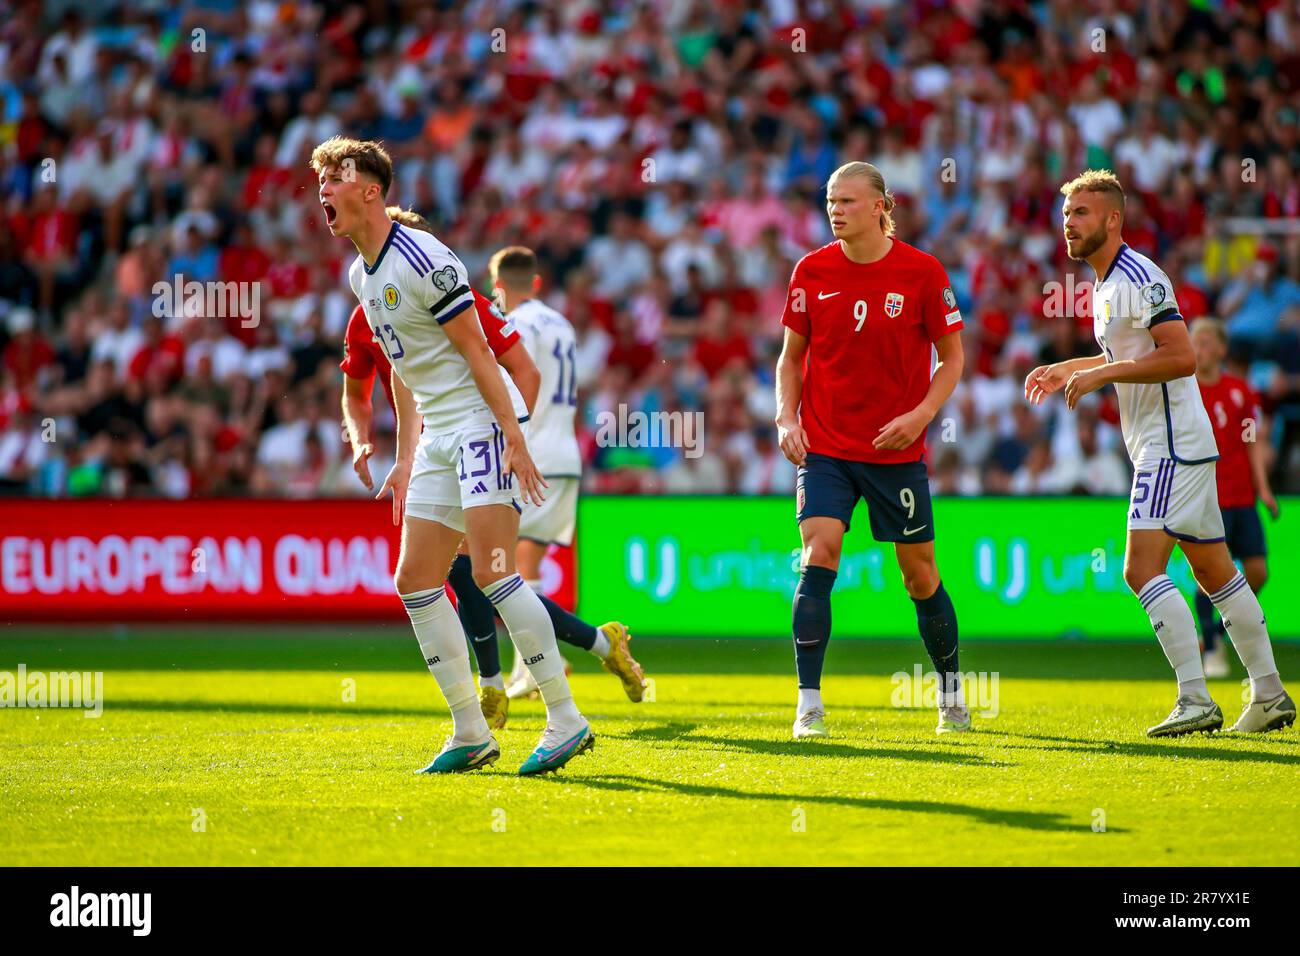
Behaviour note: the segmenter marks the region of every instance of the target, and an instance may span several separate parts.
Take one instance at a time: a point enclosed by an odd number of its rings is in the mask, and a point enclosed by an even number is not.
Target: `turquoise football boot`
[[[472,745],[453,745],[454,738],[448,738],[438,756],[427,766],[416,773],[426,774],[460,773],[488,766],[496,762],[500,756],[500,747],[494,737],[490,736],[487,741]]]
[[[595,735],[587,724],[578,733],[562,738],[548,726],[537,747],[518,770],[520,776],[543,774],[557,770],[575,756],[591,749],[594,745]]]

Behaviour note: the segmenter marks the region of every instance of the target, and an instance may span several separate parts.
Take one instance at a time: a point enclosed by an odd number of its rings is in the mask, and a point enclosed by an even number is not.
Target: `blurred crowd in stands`
[[[426,215],[484,288],[487,257],[507,243],[532,246],[544,267],[544,298],[574,322],[587,490],[791,493],[795,474],[774,443],[772,378],[787,280],[797,258],[830,239],[821,202],[829,172],[851,158],[875,162],[898,197],[898,237],[937,255],[949,271],[965,320],[966,376],[928,435],[933,484],[943,494],[1125,494],[1130,480],[1110,388],[1069,414],[1058,400],[1031,409],[1021,399],[1023,377],[1035,364],[1096,352],[1084,288],[1091,271],[1064,258],[1057,185],[1087,167],[1113,167],[1129,191],[1125,238],[1170,273],[1184,316],[1215,315],[1228,322],[1232,367],[1259,390],[1276,490],[1300,492],[1300,2],[1220,0],[956,0],[640,0],[636,2],[190,2],[70,3],[0,1],[0,491],[57,496],[359,495],[339,421],[341,338],[353,303],[344,274],[355,250],[326,231],[307,157],[315,144],[336,133],[384,140],[397,166],[392,200]],[[594,438],[599,416],[619,409],[704,412],[705,455],[687,458],[679,449],[601,447]],[[257,284],[257,316],[172,301],[174,280]],[[391,417],[377,391],[380,460],[392,457]]]

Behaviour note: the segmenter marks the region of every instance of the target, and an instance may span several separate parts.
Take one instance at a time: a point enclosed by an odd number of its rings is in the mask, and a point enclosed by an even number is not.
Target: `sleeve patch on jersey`
[[[1145,302],[1151,306],[1158,306],[1164,302],[1166,298],[1166,291],[1161,283],[1156,282],[1148,285],[1142,289],[1141,293]]]
[[[960,310],[954,310],[946,314],[945,319],[948,326],[954,325],[962,321]]]
[[[432,277],[436,287],[445,293],[451,293],[457,288],[458,282],[458,276],[454,266],[447,265],[433,273]]]
[[[943,290],[943,298],[945,303],[950,310],[956,310],[956,297],[950,285]]]
[[[469,292],[468,286],[462,285],[454,288],[434,305],[429,311],[436,317],[449,305],[457,299]],[[465,304],[473,304],[473,297],[467,299]],[[439,318],[440,325],[445,319]]]
[[[446,315],[438,316],[435,312],[435,319],[439,325],[443,325],[462,312],[471,306],[473,302],[472,297],[448,311]]]

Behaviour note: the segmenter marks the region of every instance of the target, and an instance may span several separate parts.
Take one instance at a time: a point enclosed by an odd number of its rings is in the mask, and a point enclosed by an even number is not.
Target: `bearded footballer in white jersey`
[[[1297,708],[1281,683],[1260,603],[1228,554],[1215,482],[1216,443],[1195,377],[1196,363],[1190,337],[1167,276],[1147,257],[1130,249],[1121,237],[1126,197],[1117,178],[1109,171],[1090,170],[1062,186],[1064,231],[1069,258],[1090,264],[1098,277],[1093,289],[1094,334],[1103,354],[1035,368],[1025,380],[1025,398],[1036,404],[1062,388],[1068,407],[1074,409],[1082,397],[1112,383],[1117,390],[1123,436],[1135,471],[1129,506],[1124,578],[1141,603],[1178,681],[1177,701],[1169,717],[1146,731],[1150,737],[1164,737],[1221,729],[1224,715],[1208,693],[1193,616],[1186,601],[1165,572],[1175,544],[1184,552],[1197,583],[1215,605],[1250,678],[1251,698],[1232,730],[1236,732],[1265,732],[1293,724]]]
[[[595,736],[574,703],[556,645],[554,629],[541,601],[513,569],[520,508],[514,497],[516,478],[524,504],[541,504],[546,483],[530,456],[520,422],[527,417],[523,399],[491,352],[475,313],[465,265],[431,233],[407,229],[387,216],[385,200],[392,181],[392,160],[378,143],[334,137],[315,147],[310,163],[319,180],[319,199],[332,235],[348,237],[359,250],[348,277],[369,324],[390,358],[397,423],[397,460],[376,497],[393,492],[393,523],[402,523],[402,543],[395,580],[427,664],[449,704],[454,732],[423,773],[462,772],[497,761],[501,751],[480,709],[460,622],[443,589],[460,541],[468,537],[475,581],[494,605],[540,689],[547,711],[547,725],[538,746],[518,770],[522,776],[552,771],[592,746]]]
[[[528,425],[528,442],[548,486],[547,500],[538,507],[525,509],[520,520],[516,564],[526,583],[540,591],[541,565],[549,545],[569,546],[573,543],[581,470],[581,455],[574,428],[577,408],[576,362],[576,334],[565,317],[536,298],[541,282],[535,254],[527,247],[513,246],[499,250],[490,261],[489,268],[497,303],[521,339],[542,377],[537,400]],[[571,615],[559,616],[550,608],[558,636],[591,652],[601,659],[605,669],[619,678],[629,699],[639,703],[644,697],[645,682],[641,666],[633,659],[628,648],[630,633],[621,622],[612,621],[595,628]],[[506,696],[512,699],[535,693],[537,685],[517,654]]]

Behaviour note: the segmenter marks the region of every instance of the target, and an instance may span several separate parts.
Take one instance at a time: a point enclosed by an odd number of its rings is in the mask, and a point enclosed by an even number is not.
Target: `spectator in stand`
[[[56,361],[56,353],[35,328],[35,315],[30,308],[18,307],[9,314],[7,324],[10,339],[3,351],[3,363],[18,391],[26,393],[31,392],[44,383],[48,377],[47,373]]]
[[[790,56],[794,8],[786,4],[511,5],[333,7],[310,1],[211,20],[221,48],[200,57],[169,39],[193,17],[120,5],[109,14],[88,6],[54,19],[40,4],[16,8],[13,29],[0,31],[0,196],[0,446],[26,448],[18,424],[55,418],[62,437],[14,487],[46,494],[337,494],[338,436],[321,409],[337,407],[338,326],[353,306],[345,275],[351,257],[324,229],[306,151],[335,131],[387,138],[398,168],[391,199],[425,213],[481,286],[486,258],[507,240],[537,249],[544,279],[540,295],[568,316],[580,333],[575,367],[587,483],[592,489],[769,492],[785,479],[764,471],[771,416],[757,396],[769,395],[778,311],[795,257],[829,240],[821,197],[828,172],[850,158],[876,161],[896,187],[898,235],[945,261],[968,328],[969,371],[929,434],[936,491],[1123,493],[1112,398],[1103,391],[1080,417],[1019,411],[1017,367],[1041,354],[1065,357],[1095,351],[1083,279],[1061,255],[1058,183],[1091,166],[1115,165],[1130,191],[1125,236],[1170,269],[1183,315],[1218,314],[1229,320],[1233,350],[1279,425],[1266,437],[1279,491],[1300,472],[1300,240],[1278,221],[1300,216],[1300,119],[1293,100],[1300,77],[1300,23],[1285,4],[937,4],[835,2],[802,10],[811,54]],[[594,415],[619,408],[706,414],[707,450],[698,460],[597,445]],[[168,290],[178,272],[187,280],[259,284],[257,317],[154,316],[159,281]],[[1226,220],[1258,216],[1273,238],[1266,244]],[[511,43],[505,57],[490,49],[491,28],[505,23]]]
[[[1300,284],[1283,274],[1279,266],[1277,249],[1269,245],[1263,245],[1258,249],[1257,260],[1246,274],[1233,281],[1223,292],[1219,310],[1228,315],[1227,329],[1231,342],[1241,345],[1262,357],[1276,331],[1279,316],[1293,306],[1300,305]]]
[[[625,212],[617,212],[611,217],[609,234],[594,240],[588,248],[585,267],[594,278],[593,290],[596,295],[606,298],[622,297],[648,279],[653,275],[653,261],[645,244],[636,234],[633,218]]]

